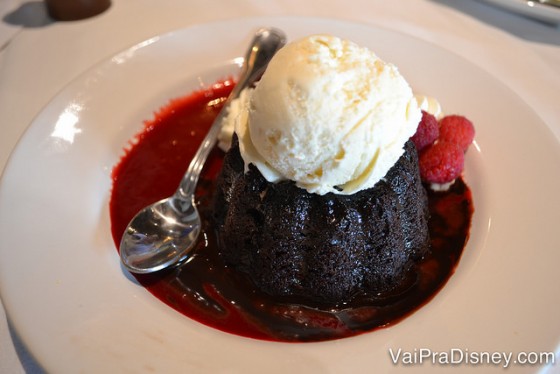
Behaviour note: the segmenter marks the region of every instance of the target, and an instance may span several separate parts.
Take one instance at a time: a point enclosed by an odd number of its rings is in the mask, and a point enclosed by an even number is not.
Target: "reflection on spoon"
[[[282,31],[272,28],[263,28],[257,31],[246,54],[239,81],[231,93],[225,105],[218,115],[191,162],[187,171],[174,195],[144,208],[132,219],[124,233],[120,245],[120,255],[123,265],[130,271],[136,273],[149,273],[157,271],[185,262],[196,242],[201,230],[201,220],[194,202],[194,193],[200,173],[209,154],[216,142],[220,130],[223,117],[231,100],[237,98],[243,89],[248,87],[259,79],[272,57],[286,42],[286,36]]]

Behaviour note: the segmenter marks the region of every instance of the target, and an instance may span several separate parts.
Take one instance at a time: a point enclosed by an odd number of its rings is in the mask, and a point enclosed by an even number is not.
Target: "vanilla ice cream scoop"
[[[372,187],[382,179],[403,153],[403,145],[415,132],[422,114],[410,87],[396,67],[381,60],[372,52],[349,41],[326,35],[315,35],[290,43],[280,50],[271,62],[256,88],[238,100],[237,109],[233,109],[234,127],[240,141],[240,151],[246,165],[253,163],[268,181],[291,180],[311,193],[324,194],[328,193],[349,194]]]

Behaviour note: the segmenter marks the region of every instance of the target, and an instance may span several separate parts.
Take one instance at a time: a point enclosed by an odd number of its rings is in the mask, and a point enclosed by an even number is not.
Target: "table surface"
[[[548,24],[474,0],[413,0],[395,1],[373,0],[349,0],[337,3],[314,0],[304,2],[299,0],[239,0],[234,2],[225,0],[195,0],[191,1],[171,0],[114,0],[110,9],[98,16],[81,21],[57,22],[49,18],[42,1],[1,0],[0,5],[0,158],[0,172],[4,168],[18,140],[32,120],[57,92],[88,68],[119,51],[153,36],[190,25],[242,17],[292,15],[335,18],[366,23],[400,31],[437,44],[466,58],[499,79],[529,104],[549,127],[555,137],[560,140],[560,26]],[[0,373],[43,373],[42,369],[29,353],[11,326],[0,303]]]

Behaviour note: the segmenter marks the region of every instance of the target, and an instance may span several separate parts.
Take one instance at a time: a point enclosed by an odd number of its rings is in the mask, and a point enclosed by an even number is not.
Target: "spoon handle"
[[[257,31],[253,39],[252,47],[246,53],[243,63],[239,80],[230,94],[226,102],[213,123],[192,160],[174,196],[184,199],[193,199],[197,183],[201,172],[207,158],[216,142],[222,126],[223,117],[227,114],[227,108],[231,101],[239,97],[242,90],[248,87],[258,80],[266,68],[273,55],[286,43],[286,37],[283,31],[273,28],[264,28]]]

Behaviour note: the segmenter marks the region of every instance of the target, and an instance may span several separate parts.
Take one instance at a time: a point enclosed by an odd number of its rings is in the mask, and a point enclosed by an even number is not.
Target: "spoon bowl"
[[[170,197],[161,200],[144,208],[131,220],[123,234],[119,247],[120,257],[123,264],[128,270],[134,273],[150,273],[181,264],[188,260],[201,232],[201,220],[194,201],[194,194],[199,177],[205,162],[216,141],[221,128],[222,121],[230,102],[239,96],[242,90],[250,86],[259,79],[272,57],[286,42],[286,36],[282,31],[274,28],[262,28],[256,32],[245,56],[238,82],[235,86],[193,158],[176,192]]]

